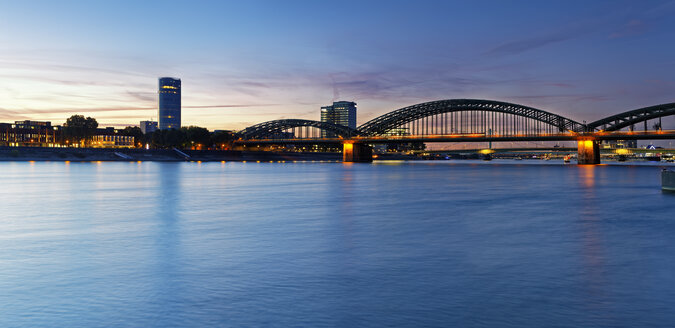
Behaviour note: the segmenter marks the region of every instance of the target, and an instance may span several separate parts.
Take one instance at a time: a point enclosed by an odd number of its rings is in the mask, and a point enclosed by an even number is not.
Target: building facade
[[[45,121],[17,121],[13,124],[9,123],[0,123],[0,146],[21,147],[81,147],[106,148],[131,148],[135,147],[135,138],[132,136],[122,135],[122,131],[110,127],[96,129],[93,134],[84,141],[78,143],[65,134],[62,126],[52,126],[51,122]]]
[[[354,102],[343,101],[333,102],[332,105],[321,107],[321,121],[336,124],[343,125],[351,128],[356,129],[356,103]],[[322,131],[322,137],[327,138],[333,138],[337,137],[334,133]]]
[[[159,78],[159,87],[158,91],[159,97],[159,102],[158,106],[159,110],[159,129],[179,129],[181,126],[181,80],[169,77]]]
[[[0,145],[5,146],[15,146],[54,147],[59,147],[60,130],[60,126],[52,126],[51,122],[39,121],[30,121],[17,121],[13,124],[7,123],[0,123]]]
[[[98,134],[93,136],[91,142],[91,147],[96,148],[134,148],[135,145],[134,142],[135,141],[133,136],[129,136],[114,134]]]
[[[135,138],[132,136],[122,135],[120,130],[116,129],[112,127],[107,127],[105,128],[98,128],[95,133],[91,138],[89,143],[89,147],[96,148],[134,148],[135,144]]]
[[[143,134],[146,134],[155,132],[158,128],[158,122],[154,121],[140,121],[140,128]]]

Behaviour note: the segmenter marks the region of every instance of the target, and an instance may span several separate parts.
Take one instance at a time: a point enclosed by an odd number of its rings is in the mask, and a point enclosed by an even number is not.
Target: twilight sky
[[[49,120],[58,125],[74,113],[96,117],[101,125],[137,125],[139,121],[157,117],[157,78],[164,75],[183,79],[183,125],[196,125],[214,129],[238,129],[264,121],[283,118],[319,119],[319,107],[338,99],[358,102],[358,124],[394,109],[426,101],[457,98],[480,98],[512,102],[551,111],[580,121],[590,121],[630,109],[675,101],[675,1],[315,1],[30,1],[0,0],[0,123],[26,119]]]

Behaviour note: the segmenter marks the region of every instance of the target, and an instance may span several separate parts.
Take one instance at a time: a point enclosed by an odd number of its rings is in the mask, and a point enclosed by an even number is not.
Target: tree
[[[187,139],[184,132],[181,130],[171,129],[166,130],[159,130],[155,131],[152,135],[152,142],[155,147],[161,148],[182,147],[182,145],[186,143]]]
[[[136,144],[140,144],[142,145],[146,142],[146,138],[142,131],[140,127],[132,126],[128,126],[123,129],[120,132],[121,135],[129,136],[133,136]]]
[[[83,146],[87,146],[91,138],[96,132],[98,125],[98,123],[95,118],[87,117],[86,118],[82,115],[73,115],[67,119],[64,125],[63,134],[67,141],[71,141],[71,143],[83,143]]]
[[[236,140],[233,132],[229,131],[219,131],[211,134],[211,144],[215,145],[216,149],[230,149],[232,145],[232,141]]]
[[[181,128],[181,131],[185,134],[186,140],[185,148],[191,147],[202,148],[207,148],[210,146],[211,138],[210,132],[205,128],[194,126],[190,126]]]

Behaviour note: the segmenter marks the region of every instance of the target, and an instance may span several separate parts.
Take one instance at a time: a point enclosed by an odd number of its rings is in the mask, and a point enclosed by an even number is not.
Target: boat
[[[664,169],[663,168],[661,176],[662,184],[662,190],[666,191],[675,192],[675,171]]]

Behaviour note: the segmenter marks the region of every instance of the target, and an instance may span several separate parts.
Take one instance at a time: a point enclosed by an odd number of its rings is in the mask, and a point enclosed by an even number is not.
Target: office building
[[[143,134],[146,134],[155,132],[158,128],[158,122],[154,121],[140,121],[140,128]]]
[[[343,101],[333,102],[332,105],[321,107],[321,121],[336,124],[343,125],[351,128],[356,129],[356,103],[354,102]],[[337,137],[334,133],[322,131],[322,137],[331,138]]]
[[[169,77],[159,78],[159,87],[158,91],[159,95],[159,102],[158,106],[159,110],[159,129],[163,130],[166,129],[179,129],[181,126],[181,80]]]
[[[34,121],[26,120],[24,121],[17,121],[13,124],[5,123],[0,123],[0,146],[23,146],[46,147],[57,147],[60,136],[60,126],[51,126],[51,122],[45,121]]]

